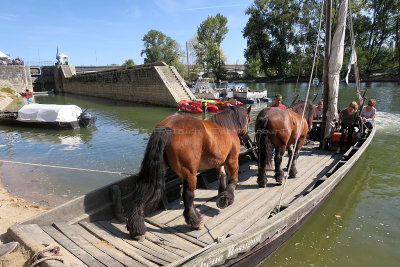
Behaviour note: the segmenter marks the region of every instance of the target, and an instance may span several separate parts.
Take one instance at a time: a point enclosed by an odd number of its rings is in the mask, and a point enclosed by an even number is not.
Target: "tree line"
[[[321,8],[321,1],[307,0],[255,0],[244,12],[249,17],[242,33],[247,42],[247,46],[244,50],[246,78],[264,77],[269,78],[281,78],[297,76],[305,76],[310,75],[316,42],[319,37],[318,59],[315,71],[317,76],[322,76],[325,31],[324,33],[325,13],[322,17],[323,25],[321,35],[317,37]],[[387,74],[400,74],[400,0],[354,0],[350,2],[353,29],[359,69],[361,77],[371,75],[377,72]],[[175,67],[185,77],[189,76],[188,71],[183,62],[189,61],[197,70],[201,68],[206,75],[214,77],[218,80],[225,78],[227,74],[224,66],[227,59],[223,52],[221,45],[229,30],[226,25],[228,21],[226,17],[219,13],[214,16],[209,16],[199,25],[195,36],[186,43],[186,49],[182,50],[177,42],[159,31],[151,30],[143,37],[144,48],[141,52],[145,63],[163,61]],[[346,35],[344,64],[348,63],[351,52],[350,30],[347,26]],[[332,0],[332,29],[335,29],[335,20],[341,1]],[[196,79],[196,72],[191,72],[189,78]],[[123,63],[127,66],[134,64],[132,60]]]

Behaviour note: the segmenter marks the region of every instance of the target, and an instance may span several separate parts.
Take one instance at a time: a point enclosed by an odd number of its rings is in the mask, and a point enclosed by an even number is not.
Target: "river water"
[[[399,83],[368,83],[361,86],[368,89],[367,96],[376,99],[378,112],[376,116],[377,133],[368,149],[336,189],[302,228],[278,250],[268,258],[259,266],[397,266],[400,261],[400,168],[399,160],[400,98]],[[177,113],[178,109],[146,106],[123,102],[69,95],[36,96],[37,103],[76,104],[97,117],[96,128],[60,131],[53,130],[14,128],[0,125],[0,171],[3,177],[2,182],[10,192],[36,202],[44,204],[57,205],[82,194],[137,172],[139,168],[147,141],[155,125],[166,117]],[[300,98],[305,98],[308,84],[259,84],[246,84],[253,89],[267,89],[271,98],[277,93],[283,94],[283,103],[289,105],[296,94],[300,94]],[[339,108],[345,108],[351,100],[356,100],[355,88],[341,85],[339,101]],[[254,119],[266,103],[253,104],[252,115]],[[310,95],[317,94],[321,97],[321,87],[311,88]],[[14,162],[40,164],[35,166],[19,164]],[[53,168],[48,166],[61,166],[66,168]],[[254,130],[254,122],[250,129]]]

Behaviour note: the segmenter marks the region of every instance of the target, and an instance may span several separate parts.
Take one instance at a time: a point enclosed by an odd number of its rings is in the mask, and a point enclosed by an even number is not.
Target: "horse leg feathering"
[[[169,143],[172,135],[172,130],[167,127],[157,127],[150,137],[144,156],[139,174],[134,181],[133,192],[132,211],[128,219],[126,227],[129,232],[131,237],[136,240],[143,240],[146,230],[144,223],[144,217],[146,212],[150,212],[158,206],[165,189],[165,182],[164,178],[165,174],[164,152],[166,147]]]
[[[291,167],[289,171],[289,178],[295,178],[298,172],[296,166],[297,160],[299,156],[299,150],[297,147],[294,153],[293,160]],[[292,148],[289,153],[289,158],[293,157],[292,156]]]
[[[224,166],[219,166],[221,167],[217,168],[219,184],[218,192],[219,194],[226,190],[226,175],[225,171]]]
[[[272,154],[272,144],[270,139],[267,133],[267,122],[268,122],[267,118],[259,118],[259,127],[256,133],[256,138],[258,145],[258,149],[259,153],[258,157],[259,161],[258,168],[258,175],[257,182],[260,188],[266,187],[267,181],[266,170],[266,166],[271,167],[273,155]]]
[[[185,219],[185,222],[193,228],[196,229],[201,229],[203,226],[202,216],[200,214],[194,206],[194,199],[195,195],[194,192],[196,185],[189,181],[195,181],[195,178],[191,178],[193,179],[188,179],[184,180],[183,187],[183,192],[182,196],[184,204],[184,210],[183,215]]]
[[[239,168],[237,159],[239,152],[240,147],[236,152],[231,154],[225,163],[225,167],[227,171],[229,179],[228,185],[227,185],[225,190],[224,191],[219,193],[216,202],[217,207],[221,209],[223,209],[232,204],[233,204],[234,200],[234,192],[238,182],[238,170]]]
[[[284,176],[284,173],[281,167],[282,160],[284,152],[284,151],[280,146],[279,149],[277,149],[274,160],[275,166],[275,175],[274,177],[276,181],[278,184],[282,184]]]

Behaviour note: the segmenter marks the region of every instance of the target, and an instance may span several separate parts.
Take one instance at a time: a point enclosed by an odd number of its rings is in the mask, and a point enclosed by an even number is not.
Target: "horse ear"
[[[247,109],[247,113],[250,114],[251,110],[251,104]]]

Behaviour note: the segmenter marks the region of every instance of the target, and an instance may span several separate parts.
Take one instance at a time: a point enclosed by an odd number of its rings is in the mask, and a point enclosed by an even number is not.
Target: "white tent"
[[[9,59],[9,56],[5,54],[1,51],[0,52],[0,59]]]

